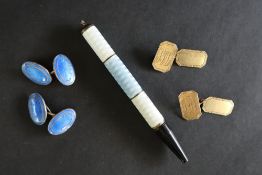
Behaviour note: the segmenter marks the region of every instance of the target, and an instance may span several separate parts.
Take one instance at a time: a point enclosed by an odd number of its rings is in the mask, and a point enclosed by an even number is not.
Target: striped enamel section
[[[108,43],[107,42],[102,35],[95,26],[91,26],[82,34],[83,36],[94,51],[96,54],[100,59],[103,62],[111,56],[115,54],[115,53]]]
[[[123,90],[130,99],[142,91],[142,89],[138,83],[117,55],[115,55],[110,58],[104,63],[106,67],[111,74]]]
[[[134,98],[132,100],[133,103],[136,107],[143,117],[147,122],[151,128],[156,128],[158,127],[164,123],[164,119],[162,115],[155,106],[145,92],[144,91],[142,92]]]

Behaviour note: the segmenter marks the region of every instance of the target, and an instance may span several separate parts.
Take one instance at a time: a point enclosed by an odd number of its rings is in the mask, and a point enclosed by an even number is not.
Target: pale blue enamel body
[[[36,63],[28,61],[22,64],[22,71],[25,76],[32,81],[37,84],[42,85],[46,85],[50,84],[52,80],[51,75],[50,75],[48,70],[42,66]]]
[[[53,67],[55,74],[58,80],[64,85],[68,86],[73,84],[75,80],[75,73],[74,68],[69,58],[61,53],[54,58]]]
[[[45,123],[47,117],[47,113],[46,106],[45,102],[41,95],[37,93],[34,93],[30,95],[28,101],[28,107],[30,116],[33,122],[38,125],[41,125]]]
[[[104,63],[106,67],[123,90],[130,99],[142,91],[142,89],[138,83],[117,55],[115,55],[110,58]]]
[[[48,130],[50,134],[54,135],[58,135],[62,134],[68,130],[73,124],[75,122],[76,116],[76,112],[72,109],[68,108],[63,110],[54,116],[51,120],[48,125]]]

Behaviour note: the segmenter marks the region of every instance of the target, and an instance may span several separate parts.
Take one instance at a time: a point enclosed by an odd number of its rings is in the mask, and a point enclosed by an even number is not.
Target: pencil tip
[[[180,160],[184,163],[188,162],[188,159],[179,143],[178,142],[176,138],[171,130],[166,123],[164,123],[158,128],[157,133],[158,135],[161,139],[171,150]]]

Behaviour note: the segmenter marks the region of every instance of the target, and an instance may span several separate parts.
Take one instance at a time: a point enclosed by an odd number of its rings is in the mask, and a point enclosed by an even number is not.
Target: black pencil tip
[[[158,128],[157,133],[157,134],[161,139],[171,150],[180,160],[184,163],[188,162],[188,159],[180,145],[177,140],[173,133],[170,129],[166,123],[164,123]]]

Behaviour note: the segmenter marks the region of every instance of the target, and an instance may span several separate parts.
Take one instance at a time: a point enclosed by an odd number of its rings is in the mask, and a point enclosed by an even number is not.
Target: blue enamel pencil
[[[188,159],[184,152],[173,133],[166,123],[164,118],[138,83],[111,47],[107,42],[99,31],[94,25],[85,23],[84,21],[81,21],[82,26],[83,24],[82,34],[85,39],[108,70],[111,74],[128,97],[132,102],[148,124],[157,134],[161,139],[184,164]]]

